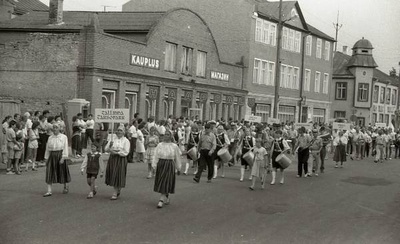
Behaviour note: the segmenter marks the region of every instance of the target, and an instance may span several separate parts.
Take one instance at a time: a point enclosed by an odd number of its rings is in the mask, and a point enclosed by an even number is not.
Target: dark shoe
[[[248,188],[253,191],[254,191],[254,188],[251,186]]]
[[[195,178],[192,179],[197,183],[199,183],[199,179]]]
[[[117,192],[117,197],[119,197],[121,193],[120,190]]]
[[[48,197],[52,196],[52,193],[50,192],[48,192],[44,194],[43,197]]]

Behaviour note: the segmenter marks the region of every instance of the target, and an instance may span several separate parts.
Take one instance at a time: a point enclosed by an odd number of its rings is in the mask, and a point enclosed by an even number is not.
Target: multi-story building
[[[332,101],[332,112],[331,116],[334,118],[344,118],[355,122],[359,125],[364,125],[373,124],[377,122],[382,122],[388,125],[396,116],[395,112],[398,108],[398,103],[397,99],[398,95],[399,81],[392,77],[377,69],[378,66],[373,57],[373,46],[368,40],[363,38],[355,43],[353,47],[351,56],[341,52],[336,52],[334,56],[334,63],[333,80],[331,88],[333,96]]]
[[[264,122],[272,116],[275,98],[277,55],[278,12],[279,2],[237,0],[233,1],[223,0],[218,1],[210,0],[197,1],[193,0],[150,0],[146,1],[132,0],[123,5],[123,11],[148,11],[152,10],[165,11],[171,8],[182,7],[192,9],[205,19],[215,36],[216,44],[225,52],[220,56],[232,62],[240,61],[245,67],[244,72],[244,89],[249,90],[246,113],[261,116]],[[306,23],[299,5],[295,0],[288,2],[283,2],[282,11],[283,20],[281,57],[278,63],[280,63],[278,113],[278,118],[282,121],[326,121],[330,113],[330,106],[329,91],[332,78],[332,49],[334,39]]]

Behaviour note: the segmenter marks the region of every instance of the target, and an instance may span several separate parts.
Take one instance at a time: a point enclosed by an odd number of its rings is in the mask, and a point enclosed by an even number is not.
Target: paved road
[[[400,160],[393,160],[377,165],[370,160],[348,162],[343,169],[335,169],[332,162],[328,160],[326,173],[316,178],[296,178],[295,164],[288,169],[285,185],[267,186],[265,190],[248,191],[249,181],[239,182],[239,167],[228,168],[225,179],[218,178],[208,185],[203,178],[200,184],[193,183],[191,176],[178,176],[176,194],[172,196],[171,205],[157,210],[158,194],[152,192],[153,181],[145,179],[147,165],[134,163],[128,166],[127,188],[122,191],[121,199],[115,201],[109,201],[113,189],[104,185],[104,178],[99,181],[99,193],[94,199],[86,200],[88,190],[85,177],[80,175],[79,165],[70,165],[72,180],[69,194],[62,195],[62,185],[56,185],[53,190],[53,196],[48,198],[41,197],[46,189],[44,181],[44,167],[37,172],[28,172],[20,176],[0,175],[0,243],[196,243],[312,243],[389,243],[400,244]]]

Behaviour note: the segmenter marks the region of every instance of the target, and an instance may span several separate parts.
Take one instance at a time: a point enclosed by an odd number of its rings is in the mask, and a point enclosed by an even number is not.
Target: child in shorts
[[[81,166],[81,172],[82,176],[86,168],[87,180],[87,182],[90,187],[90,191],[87,197],[87,199],[92,199],[97,192],[96,189],[95,181],[100,170],[100,177],[103,177],[104,171],[104,163],[102,155],[100,152],[100,146],[96,143],[92,143],[91,150],[92,151],[86,154],[88,155],[85,155],[84,160]]]

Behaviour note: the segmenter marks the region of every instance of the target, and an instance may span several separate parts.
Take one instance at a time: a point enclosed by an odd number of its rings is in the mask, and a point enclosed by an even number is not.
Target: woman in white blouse
[[[44,194],[44,198],[52,195],[52,184],[57,183],[64,184],[64,188],[63,193],[65,194],[69,192],[68,184],[71,180],[69,169],[66,160],[68,157],[68,140],[66,135],[60,133],[60,127],[57,123],[52,126],[53,134],[49,138],[46,145],[45,157],[46,163],[46,180],[48,191]]]
[[[339,131],[338,135],[333,141],[333,146],[335,147],[335,151],[333,159],[336,163],[335,168],[338,168],[338,164],[339,162],[341,163],[341,167],[343,167],[343,162],[346,162],[346,148],[348,143],[348,139],[347,138],[344,134],[343,131]]]
[[[154,185],[154,191],[162,194],[161,195],[157,208],[162,208],[164,204],[169,204],[169,194],[175,193],[175,172],[180,173],[181,163],[181,151],[178,146],[178,145],[173,142],[173,135],[170,130],[166,130],[165,134],[163,138],[164,141],[157,146],[155,150],[155,158],[153,162],[153,168],[156,168],[156,173]]]
[[[116,138],[108,143],[105,148],[105,151],[111,153],[108,161],[106,170],[105,181],[106,185],[113,186],[114,188],[114,192],[110,200],[117,200],[120,194],[121,188],[124,188],[126,183],[127,162],[127,157],[129,153],[130,149],[130,143],[128,139],[124,137],[125,129],[123,125],[118,128],[116,132],[117,138]]]

